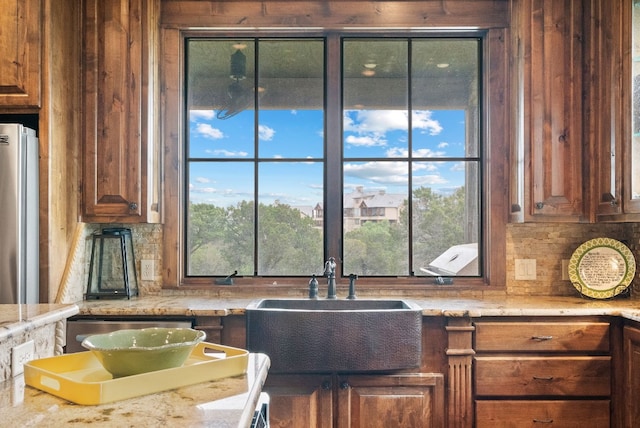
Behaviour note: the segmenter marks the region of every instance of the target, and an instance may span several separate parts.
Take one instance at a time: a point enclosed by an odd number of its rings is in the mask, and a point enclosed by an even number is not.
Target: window
[[[185,277],[218,277],[237,271],[240,276],[306,276],[322,273],[323,261],[332,255],[341,262],[343,276],[354,272],[362,277],[424,277],[441,276],[482,277],[483,221],[483,131],[481,127],[483,38],[476,34],[434,37],[399,35],[381,37],[343,34],[336,36],[302,37],[185,37],[186,95],[184,137],[185,145],[183,191]]]
[[[481,167],[479,131],[480,65],[480,39],[476,37],[436,38],[428,37],[343,38],[342,99],[343,205],[355,208],[352,215],[343,218],[342,255],[345,272],[376,276],[480,276],[478,257]],[[461,255],[455,263],[449,262],[451,252]]]
[[[237,270],[240,276],[303,276],[316,272],[323,261],[323,237],[322,214],[313,207],[323,203],[323,179],[325,167],[324,118],[324,43],[322,39],[194,39],[187,40],[187,108],[189,127],[187,134],[186,182],[186,274],[193,276],[218,276]]]

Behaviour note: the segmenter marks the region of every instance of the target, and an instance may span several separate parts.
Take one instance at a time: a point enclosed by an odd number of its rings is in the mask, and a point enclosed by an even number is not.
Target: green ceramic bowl
[[[146,328],[140,329],[119,330],[111,333],[92,335],[85,338],[82,342],[82,346],[92,351],[107,371],[115,377],[120,377],[182,366],[196,345],[204,340],[206,336],[205,332],[187,328]]]

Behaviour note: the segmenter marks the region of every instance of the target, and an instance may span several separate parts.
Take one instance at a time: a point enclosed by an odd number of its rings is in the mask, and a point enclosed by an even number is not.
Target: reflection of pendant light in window
[[[239,48],[236,52],[231,55],[230,62],[230,77],[236,81],[246,79],[246,57]]]
[[[377,65],[376,63],[372,61],[368,61],[367,63],[363,64],[364,68],[361,73],[363,76],[367,77],[371,77],[375,75],[376,73],[375,69]]]
[[[246,56],[241,52],[247,45],[242,43],[237,43],[232,46],[236,51],[230,57],[230,78],[235,81],[228,86],[224,104],[218,112],[216,117],[223,120],[230,118],[241,112],[249,106],[253,100],[253,91],[245,88],[239,83],[246,78]]]

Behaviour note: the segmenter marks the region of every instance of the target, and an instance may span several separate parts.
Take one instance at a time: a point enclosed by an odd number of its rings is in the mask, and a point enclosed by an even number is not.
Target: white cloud
[[[466,167],[466,163],[464,162],[457,162],[452,166],[450,170],[453,171],[465,171]]]
[[[396,130],[407,130],[408,126],[408,116],[406,111],[398,110],[360,110],[356,111],[345,111],[344,124],[344,130],[362,134],[374,133],[381,134]],[[355,114],[355,117],[351,117]]]
[[[196,122],[200,119],[205,120],[210,120],[214,118],[216,113],[212,110],[190,110],[189,112],[189,116],[191,121]]]
[[[195,193],[202,194],[212,194],[220,192],[216,188],[212,187],[202,187],[194,186],[194,185],[190,183],[190,194],[197,194]]]
[[[386,141],[382,137],[377,135],[373,135],[359,136],[350,135],[345,138],[345,143],[350,145],[357,146],[364,146],[368,147],[377,146],[386,146]]]
[[[355,164],[351,163],[344,164],[344,172],[345,176],[369,180],[374,183],[394,185],[402,184],[406,185],[408,181],[408,170],[406,162],[368,162]]]
[[[408,113],[404,110],[361,110],[355,111],[345,111],[343,121],[345,131],[363,134],[371,133],[382,134],[393,131],[406,131],[408,128]],[[412,115],[412,125],[414,129],[424,130],[431,135],[437,135],[442,132],[442,127],[437,120],[432,119],[432,112],[428,110],[423,110],[419,111],[414,111]]]
[[[210,154],[217,156],[234,157],[246,157],[249,153],[245,151],[231,151],[223,149],[216,149],[214,150],[205,150],[205,153]]]
[[[204,177],[198,177],[194,180],[199,183],[208,183],[211,181],[208,178]]]
[[[445,156],[446,153],[443,151],[434,151],[430,149],[426,148],[421,149],[413,150],[413,157],[440,157]],[[408,149],[401,147],[394,147],[387,150],[386,155],[393,158],[398,157],[402,157],[404,158],[408,157]]]
[[[448,182],[445,178],[441,176],[436,174],[429,175],[415,176],[414,177],[412,182],[414,186],[428,186],[438,184],[444,184]]]
[[[208,124],[202,123],[198,123],[196,127],[196,131],[200,134],[206,137],[213,139],[221,139],[225,137],[222,131],[216,128],[215,128]]]
[[[412,163],[412,172],[417,173],[415,172],[424,171],[437,171],[438,169],[437,163],[431,162],[416,162]]]
[[[447,148],[449,145],[449,143],[447,142],[442,142],[438,144],[438,148]]]
[[[407,162],[375,162],[357,163],[345,163],[344,170],[345,177],[350,177],[368,181],[372,183],[385,186],[406,185],[408,182]],[[428,186],[445,184],[449,182],[447,179],[438,173],[437,163],[417,162],[412,164],[414,174],[412,182],[413,186]]]
[[[265,141],[270,141],[272,140],[274,135],[275,135],[275,130],[265,125],[259,125],[258,130],[259,135],[259,139]]]
[[[428,110],[423,110],[421,111],[414,111],[412,117],[412,125],[414,129],[419,129],[424,130],[431,135],[437,135],[441,133],[443,128],[437,120],[432,119],[432,112]]]

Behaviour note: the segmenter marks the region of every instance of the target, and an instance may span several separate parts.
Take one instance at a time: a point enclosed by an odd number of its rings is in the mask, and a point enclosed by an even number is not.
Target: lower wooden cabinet
[[[334,418],[333,407],[333,390],[332,377],[328,375],[277,375],[269,374],[263,389],[270,397],[270,426],[282,428],[287,427],[302,427],[315,428],[332,427]]]
[[[625,427],[632,427],[637,425],[640,420],[640,328],[625,326],[623,330],[623,337],[624,369],[623,373],[624,381],[624,401]]]
[[[436,373],[404,373],[400,374],[366,375],[269,375],[264,389],[270,396],[270,422],[272,427],[284,427],[335,428],[418,427],[426,428],[445,427],[444,386],[444,375]]]
[[[394,427],[398,428],[423,427],[444,427],[444,377],[440,374],[421,373],[410,374],[375,376],[352,375],[338,378],[338,401],[337,410],[338,427],[381,428]]]
[[[515,427],[519,428],[532,427],[593,428],[606,428],[610,426],[610,400],[604,400],[520,400],[478,400],[476,404],[476,428],[488,428]]]
[[[221,343],[221,334],[222,328],[221,321],[221,317],[211,316],[196,316],[193,327],[194,329],[203,331],[207,334],[205,340],[210,343]]]
[[[475,427],[547,427],[606,428],[611,427],[613,390],[612,386],[613,372],[610,322],[595,318],[523,318],[485,319],[475,322],[475,330],[473,371],[475,418]]]

